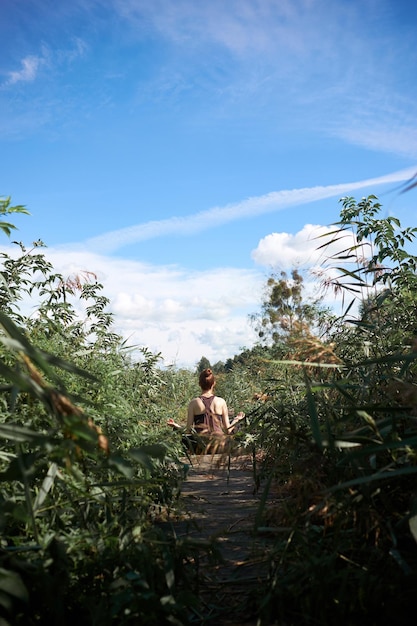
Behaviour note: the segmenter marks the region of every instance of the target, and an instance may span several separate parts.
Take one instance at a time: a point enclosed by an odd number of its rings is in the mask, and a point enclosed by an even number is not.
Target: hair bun
[[[206,368],[200,373],[199,378],[199,383],[204,392],[208,390],[214,386],[215,382],[214,376],[211,368]]]

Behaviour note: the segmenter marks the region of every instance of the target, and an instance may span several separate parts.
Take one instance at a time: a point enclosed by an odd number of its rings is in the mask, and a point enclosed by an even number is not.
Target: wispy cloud
[[[41,57],[35,56],[29,56],[22,59],[21,64],[21,69],[16,71],[11,71],[8,73],[8,77],[6,81],[6,85],[13,85],[20,82],[30,82],[34,81],[37,75],[39,68],[43,61]]]
[[[230,0],[226,3],[222,0],[213,0],[199,3],[192,0],[155,0],[151,3],[146,0],[115,0],[114,8],[140,31],[144,24],[151,25],[163,36],[179,45],[190,46],[211,42],[239,55],[243,53],[249,55],[274,51],[279,47],[291,54],[303,53],[313,46],[322,48],[327,45],[328,37],[323,37],[323,30],[328,35],[332,34],[332,41],[337,38],[336,25],[342,33],[347,21],[359,16],[359,10],[353,7],[348,10],[338,7],[336,11],[331,3],[320,0],[261,0]],[[361,10],[363,12],[369,3],[364,0]],[[344,18],[335,22],[338,15]],[[328,19],[323,21],[324,13]]]
[[[209,124],[210,118],[235,119],[237,115],[250,116],[269,121],[271,132],[280,126],[300,132],[323,134],[369,148],[414,157],[417,152],[413,77],[415,72],[414,40],[404,32],[400,43],[389,21],[392,8],[390,0],[337,3],[327,0],[214,0],[205,3],[192,0],[96,0],[91,3],[73,0],[70,8],[54,14],[54,28],[61,28],[65,12],[84,20],[82,30],[85,40],[75,37],[62,50],[50,49],[48,58],[42,51],[22,59],[20,67],[11,69],[2,87],[33,82],[39,77],[41,67],[47,63],[49,68],[62,68],[85,53],[87,40],[105,69],[97,73],[92,96],[86,84],[79,101],[79,91],[72,92],[66,84],[63,99],[57,87],[47,83],[48,94],[52,93],[50,111],[59,120],[71,101],[81,121],[89,98],[97,105],[97,95],[104,94],[116,102],[121,93],[112,92],[107,77],[115,72],[114,56],[108,53],[113,40],[113,26],[125,29],[130,61],[123,70],[133,88],[124,101],[130,103],[133,110],[150,101],[154,104],[201,102],[201,106],[194,106],[192,116]],[[170,45],[159,46],[152,72],[143,74],[140,65],[141,52],[130,54],[135,42],[154,44],[162,40]],[[404,92],[401,67],[406,57],[410,77],[407,83],[409,102],[403,104],[397,95]],[[385,104],[396,100],[396,111],[391,115]],[[62,41],[67,41],[71,25],[62,30]],[[32,101],[26,100],[20,106],[32,111]],[[410,120],[404,119],[403,113],[411,103]],[[13,121],[13,110],[9,115],[12,125],[17,125],[20,110]],[[74,33],[80,32],[80,22],[74,22]],[[369,120],[364,118],[363,111],[372,110]],[[368,37],[368,24],[372,25],[372,37]]]
[[[226,3],[222,0],[198,3],[193,0],[153,0],[115,0],[115,9],[139,36],[153,32],[171,43],[170,60],[164,66],[164,71],[155,75],[148,91],[155,98],[167,97],[178,98],[189,83],[206,95],[206,99],[232,119],[238,110],[250,114],[262,108],[262,118],[268,117],[281,102],[281,114],[287,128],[312,129],[371,149],[415,158],[417,151],[413,78],[416,60],[414,39],[404,32],[400,43],[391,22],[393,7],[389,0],[336,3],[329,0],[231,0]],[[409,103],[401,102],[405,57],[407,61],[409,77]],[[291,102],[291,114],[285,113],[282,97]],[[403,110],[411,110],[410,121],[403,119]],[[387,109],[394,101],[396,110],[390,113]],[[227,66],[227,73],[214,71]],[[364,111],[371,111],[369,119],[364,118]],[[372,24],[372,39],[367,35]]]
[[[52,70],[56,67],[60,67],[64,65],[69,65],[84,55],[87,49],[86,43],[80,37],[74,37],[67,48],[51,50],[47,45],[43,44],[39,54],[35,55],[28,55],[21,60],[21,67],[17,70],[11,70],[7,73],[7,77],[2,86],[5,87],[10,87],[19,83],[31,83],[38,79],[41,68],[48,68]]]
[[[416,172],[417,168],[410,168],[379,177],[356,182],[272,192],[262,196],[252,197],[237,203],[227,205],[223,207],[216,207],[187,216],[151,221],[114,231],[88,239],[85,243],[88,249],[96,252],[109,254],[129,245],[140,242],[170,235],[186,236],[224,225],[233,221],[250,218],[269,213],[283,210],[291,206],[295,206],[346,194],[351,191],[363,188],[400,182],[410,179]]]
[[[375,120],[369,124],[355,124],[350,127],[345,126],[338,129],[338,136],[343,137],[351,143],[357,145],[361,145],[369,149],[387,152],[413,158],[417,157],[417,129],[414,122],[401,124],[391,123],[391,127],[383,123],[382,120]]]

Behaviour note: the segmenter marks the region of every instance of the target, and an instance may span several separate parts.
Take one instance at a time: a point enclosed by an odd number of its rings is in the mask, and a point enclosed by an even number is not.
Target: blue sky
[[[247,315],[259,310],[264,282],[271,271],[290,270],[295,263],[307,269],[316,263],[314,234],[338,219],[341,196],[377,194],[387,214],[395,214],[404,226],[416,226],[415,192],[399,195],[391,191],[417,171],[417,49],[415,45],[417,10],[406,0],[71,0],[2,0],[0,8],[0,127],[1,175],[0,194],[26,206],[32,215],[14,220],[19,228],[14,238],[26,244],[41,238],[56,269],[69,276],[84,271],[95,272],[111,302],[117,328],[130,342],[163,354],[165,364],[193,366],[204,355],[213,363],[228,358],[256,340]]]

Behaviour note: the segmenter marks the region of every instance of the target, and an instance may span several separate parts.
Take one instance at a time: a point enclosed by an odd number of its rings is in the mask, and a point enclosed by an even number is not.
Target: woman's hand
[[[245,413],[241,412],[239,412],[233,419],[231,422],[229,427],[228,430],[229,431],[233,430],[233,429],[237,423],[245,417]]]
[[[180,429],[181,427],[180,425],[175,422],[172,418],[169,418],[167,421],[167,425],[175,429]]]

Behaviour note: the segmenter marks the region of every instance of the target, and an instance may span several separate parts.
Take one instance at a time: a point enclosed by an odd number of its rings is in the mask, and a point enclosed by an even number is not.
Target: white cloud
[[[284,232],[278,233],[272,233],[261,239],[256,249],[252,251],[251,256],[258,265],[275,269],[279,268],[284,270],[295,266],[300,267],[313,267],[321,265],[327,259],[341,253],[341,251],[355,244],[353,236],[348,230],[342,236],[334,237],[329,237],[329,233],[334,233],[335,227],[306,224],[301,230],[294,234]],[[325,249],[321,247],[326,243],[328,244]]]
[[[327,198],[343,195],[354,190],[408,180],[415,174],[416,168],[409,168],[394,173],[371,179],[355,182],[271,192],[262,196],[249,198],[240,202],[199,212],[185,217],[174,217],[162,220],[155,220],[110,232],[88,239],[83,246],[98,253],[105,254],[115,251],[127,245],[164,236],[176,234],[181,236],[190,235],[234,221],[283,210],[291,206],[300,205]]]
[[[232,357],[243,348],[252,346],[257,338],[249,322],[249,315],[260,310],[266,278],[264,272],[232,268],[216,268],[204,271],[189,270],[175,266],[157,266],[99,255],[93,252],[47,249],[46,255],[55,269],[66,277],[92,272],[104,286],[103,294],[110,298],[110,308],[115,315],[116,330],[127,340],[129,345],[145,346],[156,353],[161,352],[165,363],[193,367],[204,354],[212,363]],[[333,231],[331,227],[307,224],[297,233],[272,233],[261,240],[252,255],[255,262],[272,270],[277,268],[287,270],[296,264],[308,269],[319,267],[325,259],[354,244],[354,239],[348,234],[342,239],[329,245],[325,254],[317,249],[324,241],[317,238]],[[305,282],[306,294],[318,295],[318,280],[314,284],[310,277]],[[334,297],[329,292],[326,302],[334,305]]]
[[[252,253],[252,257],[256,263],[269,268],[270,272],[289,271],[295,267],[304,272],[304,294],[307,299],[315,300],[320,296],[323,305],[330,308],[337,314],[342,314],[348,303],[354,302],[348,317],[353,318],[358,312],[359,303],[375,292],[375,288],[370,284],[360,289],[359,284],[353,285],[352,277],[343,275],[340,268],[355,271],[364,259],[371,257],[372,250],[369,242],[365,238],[359,245],[353,232],[347,230],[337,232],[336,228],[332,227],[307,224],[296,234],[282,233],[273,233],[261,239],[257,247]]]
[[[382,120],[375,119],[372,123],[361,125],[357,123],[350,127],[348,126],[338,130],[338,135],[344,138],[353,144],[364,146],[369,149],[415,158],[417,154],[417,129],[414,122],[404,122],[403,125],[391,122],[389,126]],[[398,118],[401,111],[397,111]]]
[[[150,25],[161,35],[178,45],[189,46],[211,43],[222,46],[236,55],[262,53],[272,53],[278,49],[285,52],[286,56],[333,48],[333,57],[338,48],[331,45],[335,41],[341,41],[347,23],[360,19],[365,9],[373,5],[363,0],[362,13],[355,7],[346,8],[315,0],[253,0],[230,0],[226,3],[222,0],[212,0],[208,2],[196,2],[192,0],[178,0],[174,3],[170,0],[115,0],[116,10],[140,32]],[[280,66],[285,61],[280,57]]]
[[[107,257],[88,252],[81,253],[50,248],[45,253],[55,269],[65,277],[77,275],[81,276],[87,271],[95,274],[104,287],[103,294],[110,299],[110,310],[114,313],[116,330],[126,339],[129,345],[145,346],[154,352],[161,352],[166,364],[184,365],[193,367],[204,354],[213,363],[234,356],[242,348],[251,346],[255,338],[248,319],[249,314],[259,309],[262,295],[264,276],[252,270],[242,270],[234,268],[220,268],[198,272],[172,266],[154,266],[132,261]],[[205,292],[216,296],[206,296]]]
[[[251,111],[268,101],[276,109],[284,93],[287,102],[291,102],[291,114],[284,124],[306,127],[309,119],[313,127],[329,136],[334,136],[371,149],[415,158],[417,154],[417,140],[415,132],[416,107],[412,84],[415,61],[415,45],[410,31],[402,29],[401,41],[392,25],[392,3],[388,0],[341,3],[324,0],[212,0],[208,2],[196,2],[192,0],[116,0],[116,9],[140,37],[151,30],[172,43],[170,64],[157,79],[156,93],[180,94],[192,84],[201,86],[206,79],[206,93],[221,93],[221,107],[233,117],[244,101]],[[227,72],[214,72],[221,54],[226,56]],[[198,80],[191,80],[189,74],[198,71]],[[405,93],[403,81],[408,70],[409,76]],[[211,59],[211,72],[207,71],[207,59]],[[403,119],[404,111],[409,111],[409,120]],[[183,63],[187,55],[193,62]],[[370,28],[374,36],[367,36]]]
[[[226,267],[202,271],[189,270],[175,266],[155,266],[135,261],[113,258],[90,252],[48,248],[45,253],[53,268],[65,278],[79,276],[82,283],[88,276],[103,284],[103,295],[110,299],[109,309],[114,313],[115,330],[123,336],[129,346],[144,346],[156,353],[161,353],[165,363],[193,368],[202,356],[206,356],[212,363],[232,357],[243,348],[252,346],[257,338],[249,322],[249,315],[260,311],[266,278],[264,272]],[[323,260],[317,249],[320,242],[315,238],[332,230],[328,227],[308,224],[296,234],[273,233],[262,239],[253,254],[254,261],[270,268],[290,269],[295,263],[302,263],[310,267],[318,266]],[[341,243],[330,245],[327,255],[336,253],[354,242],[348,238]],[[308,278],[305,284],[307,294],[317,295],[317,285]],[[84,315],[82,307],[89,304],[77,301],[77,309],[82,319]],[[16,257],[17,249],[11,248],[5,252]],[[333,299],[329,293],[328,303]]]
[[[285,268],[304,265],[308,262],[317,247],[317,243],[311,245],[311,238],[312,230],[315,235],[321,227],[310,225],[306,225],[303,229],[294,235],[285,232],[279,233],[272,233],[261,239],[256,249],[252,251],[251,255],[254,261],[259,265],[276,268],[278,267]]]
[[[47,68],[51,70],[56,66],[57,67],[70,64],[84,55],[87,49],[86,43],[80,37],[74,37],[69,48],[52,50],[47,45],[42,45],[40,54],[36,55],[28,55],[21,60],[21,68],[18,70],[12,70],[7,73],[7,78],[2,87],[10,87],[19,83],[30,83],[35,81],[38,77],[41,68]]]
[[[203,94],[204,105],[201,114],[206,121],[213,112],[235,117],[237,111],[245,110],[250,116],[259,106],[257,115],[269,116],[271,129],[275,126],[277,110],[285,128],[309,129],[376,150],[416,157],[417,141],[415,134],[415,99],[410,87],[408,102],[402,102],[404,65],[407,58],[410,76],[405,85],[411,84],[415,60],[413,39],[404,31],[400,42],[390,22],[391,1],[364,0],[360,3],[337,3],[325,0],[213,0],[204,3],[193,0],[117,0],[86,3],[79,0],[77,10],[91,25],[93,31],[84,30],[92,46],[96,45],[96,29],[105,28],[106,23],[100,10],[100,4],[110,9],[111,25],[122,19],[128,43],[166,39],[173,44],[163,62],[153,68],[152,75],[143,83],[132,72],[131,83],[136,85],[134,103],[146,96],[156,101],[184,96]],[[34,80],[46,58],[43,53],[23,59],[21,69],[9,73],[9,79],[3,86]],[[50,51],[51,67],[84,55],[86,44],[79,38],[73,38],[68,50]],[[57,117],[70,106],[56,91],[48,106]],[[85,113],[86,95],[83,91],[83,102],[76,101],[77,113]],[[103,88],[103,103],[113,99],[107,83]],[[38,111],[36,126],[46,124]],[[110,65],[103,78],[113,74],[115,68]],[[404,109],[409,111],[411,123],[403,118]],[[365,30],[370,23],[373,35],[370,39]],[[387,103],[397,102],[391,115]],[[48,104],[42,101],[38,110],[43,111]],[[9,123],[16,126],[20,119],[15,119]],[[364,116],[364,111],[371,112],[368,120]],[[113,41],[103,34],[102,41]],[[96,98],[101,89],[94,88]]]
[[[35,80],[39,67],[42,63],[42,58],[35,56],[29,56],[22,59],[21,64],[21,69],[16,71],[10,71],[6,83],[7,85],[11,85],[15,84],[19,82],[31,82]]]
[[[358,246],[354,233],[348,230],[338,232],[336,227],[306,224],[301,230],[294,234],[284,232],[278,233],[272,233],[261,239],[256,249],[252,251],[251,255],[256,264],[269,268],[273,271],[280,270],[287,270],[293,267],[306,268],[314,271],[321,267],[330,269],[335,262],[337,257],[342,254],[346,255],[348,250],[355,247],[356,251],[351,261],[356,264],[356,258],[370,257],[370,248],[366,239]],[[344,264],[348,263],[348,259],[344,259]],[[338,266],[343,264],[339,259]]]

